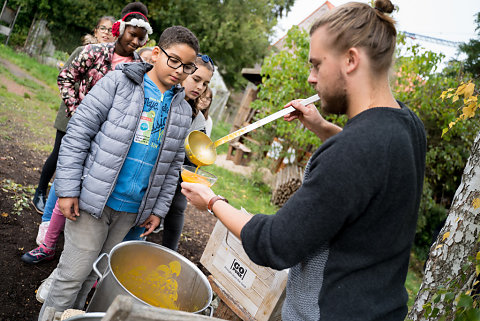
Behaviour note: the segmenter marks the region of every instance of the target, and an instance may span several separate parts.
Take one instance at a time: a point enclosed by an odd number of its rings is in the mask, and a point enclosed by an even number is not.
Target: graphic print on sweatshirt
[[[134,142],[146,145],[150,144],[152,148],[158,148],[158,144],[161,142],[168,114],[169,104],[163,104],[164,94],[160,97],[145,97],[144,108],[139,125],[135,134]],[[156,138],[150,142],[152,136]]]

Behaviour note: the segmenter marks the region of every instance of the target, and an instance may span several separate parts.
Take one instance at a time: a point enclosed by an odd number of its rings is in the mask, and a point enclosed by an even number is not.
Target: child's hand
[[[139,226],[141,227],[145,227],[146,229],[146,231],[142,234],[139,236],[142,237],[146,236],[152,233],[159,225],[161,221],[160,217],[159,217],[155,215],[151,214],[145,221],[144,223]]]
[[[59,208],[63,215],[68,219],[73,220],[71,221],[76,221],[76,217],[80,215],[79,213],[78,198],[74,198],[67,197],[63,198],[59,198],[58,201]]]
[[[182,189],[181,191],[186,197],[189,203],[193,204],[197,208],[202,210],[206,210],[210,199],[216,195],[210,188],[205,185],[196,183],[192,183],[182,182],[181,185]]]

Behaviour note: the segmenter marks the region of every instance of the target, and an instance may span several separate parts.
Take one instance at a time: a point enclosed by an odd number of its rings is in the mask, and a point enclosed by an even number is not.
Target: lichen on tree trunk
[[[438,303],[433,302],[441,287],[448,288],[451,280],[455,280],[458,290],[464,292],[471,288],[476,278],[475,264],[471,261],[471,257],[475,258],[479,249],[478,238],[480,230],[480,208],[474,208],[473,201],[480,197],[480,132],[476,138],[472,147],[470,156],[464,170],[461,182],[455,194],[446,222],[437,239],[430,249],[429,259],[426,265],[423,281],[413,306],[407,317],[407,320],[432,320],[437,318],[426,318],[424,314],[424,304],[431,303],[432,310],[438,308],[438,316],[445,315],[445,311],[453,311],[455,303],[446,304],[442,297]],[[453,319],[455,313],[451,313],[447,320]]]

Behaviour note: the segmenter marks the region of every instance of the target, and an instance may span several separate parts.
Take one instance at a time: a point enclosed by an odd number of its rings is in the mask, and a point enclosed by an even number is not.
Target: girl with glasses
[[[112,27],[115,22],[114,18],[110,16],[103,16],[99,21],[93,31],[93,35],[97,42],[92,41],[90,42],[87,40],[92,36],[88,34],[83,37],[83,43],[84,45],[96,43],[105,43],[114,42],[115,38],[112,34]]]
[[[200,112],[199,105],[199,98],[204,94],[207,89],[214,72],[214,65],[207,59],[205,60],[201,57],[209,57],[205,55],[199,55],[194,63],[198,69],[192,74],[187,77],[181,84],[185,89],[186,100],[192,106],[192,124],[189,131],[198,130],[206,133],[206,121],[204,115]],[[178,249],[178,245],[184,223],[184,214],[187,204],[186,197],[181,192],[181,188],[180,184],[182,181],[180,177],[176,192],[169,210],[164,220],[164,229],[162,241],[162,245],[176,251]],[[184,164],[193,165],[185,156]]]

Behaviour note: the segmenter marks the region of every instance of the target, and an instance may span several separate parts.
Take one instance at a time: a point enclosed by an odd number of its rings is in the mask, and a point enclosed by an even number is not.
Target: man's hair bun
[[[376,0],[374,4],[374,7],[383,13],[387,13],[388,14],[392,13],[395,7],[394,6],[391,2],[390,0]]]

